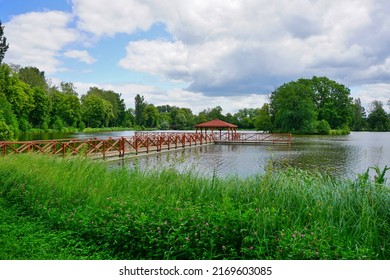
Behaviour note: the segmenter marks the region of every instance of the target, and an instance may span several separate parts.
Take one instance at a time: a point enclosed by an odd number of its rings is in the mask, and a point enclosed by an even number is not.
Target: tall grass
[[[137,169],[108,168],[103,164],[84,159],[63,159],[30,155],[0,158],[0,197],[17,206],[32,217],[38,217],[47,222],[51,229],[62,232],[73,232],[87,244],[94,244],[105,258],[124,259],[390,259],[390,189],[383,183],[374,182],[362,176],[353,181],[335,179],[330,177],[289,168],[282,171],[268,170],[264,175],[254,176],[247,179],[231,178],[206,178],[193,173],[180,174],[171,169],[144,172]]]

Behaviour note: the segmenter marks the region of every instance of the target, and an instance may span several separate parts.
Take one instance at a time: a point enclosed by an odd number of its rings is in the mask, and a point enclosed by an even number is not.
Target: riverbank
[[[181,174],[171,169],[157,172],[134,169],[109,168],[103,164],[84,159],[63,159],[25,154],[0,159],[0,209],[3,213],[0,223],[9,227],[0,227],[0,259],[265,259],[390,259],[390,206],[390,191],[388,186],[373,182],[367,177],[360,175],[354,180],[338,180],[317,173],[313,174],[295,169],[276,171],[271,168],[263,175],[240,179],[236,177],[224,178],[208,178],[192,173]],[[24,244],[33,245],[34,250],[20,249]],[[42,241],[55,240],[42,248]],[[61,254],[55,252],[62,246]]]

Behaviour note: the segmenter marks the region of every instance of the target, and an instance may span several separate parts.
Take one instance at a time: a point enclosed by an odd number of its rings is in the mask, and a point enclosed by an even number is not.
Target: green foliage
[[[114,118],[114,116],[111,103],[95,94],[89,92],[89,94],[82,96],[81,100],[82,104],[82,108],[83,120],[87,127],[107,127],[109,123],[110,119]]]
[[[95,87],[90,88],[90,89],[87,94],[94,94],[109,102],[112,106],[112,108],[113,118],[110,119],[108,125],[113,127],[118,126],[123,126],[125,121],[125,110],[126,110],[125,106],[124,101],[121,97],[121,94],[116,93],[112,91],[106,91],[102,89],[99,89]]]
[[[142,172],[136,168],[132,170],[109,168],[102,164],[83,159],[64,159],[27,154],[0,159],[0,198],[19,210],[18,214],[8,207],[0,219],[0,224],[21,224],[10,229],[0,230],[1,239],[0,254],[1,258],[17,258],[36,259],[39,253],[20,249],[26,240],[33,240],[34,232],[26,230],[25,224],[32,228],[44,228],[47,235],[35,235],[38,241],[47,240],[50,245],[46,248],[46,258],[58,258],[58,240],[63,240],[67,248],[61,258],[152,259],[357,259],[388,259],[390,255],[390,220],[390,190],[379,178],[374,182],[361,176],[356,181],[341,180],[293,169],[277,171],[270,167],[266,174],[244,179],[235,178],[205,178],[195,174],[180,174],[170,169]],[[39,244],[31,244],[33,249],[40,248]],[[15,236],[25,236],[22,240],[15,240]],[[384,171],[379,171],[380,176],[384,177]],[[89,258],[87,252],[93,253]]]
[[[317,124],[316,129],[318,134],[324,135],[328,135],[329,134],[331,129],[329,123],[325,120],[320,120],[322,121],[318,121]]]
[[[255,118],[255,126],[256,130],[267,131],[272,131],[273,127],[271,117],[270,107],[268,103],[265,103],[259,111],[258,109],[258,112]]]
[[[308,81],[301,78],[300,80],[283,85],[273,92],[270,97],[271,103],[271,112],[275,129],[283,132],[314,133],[317,114],[314,102],[314,94]]]
[[[6,51],[8,50],[9,46],[6,41],[6,37],[2,36],[4,35],[4,26],[3,28],[2,23],[0,20],[0,66],[1,64],[3,59],[4,59]]]
[[[145,101],[143,96],[141,97],[138,93],[135,97],[135,124],[139,126],[143,126],[144,124],[144,112],[147,104]]]
[[[383,103],[378,101],[373,101],[371,105],[371,111],[369,114],[367,118],[367,122],[371,130],[378,131],[389,131],[390,129],[390,118],[388,114],[386,112],[383,107]]]
[[[275,90],[271,95],[271,111],[272,119],[275,129],[285,132],[295,132],[309,134],[313,134],[317,132],[316,125],[317,120],[326,120],[332,129],[340,129],[350,124],[352,112],[352,100],[350,97],[350,90],[344,86],[333,81],[325,77],[314,77],[311,79],[300,79],[283,85]]]
[[[5,122],[4,120],[0,119],[0,141],[7,140],[13,140],[14,138],[14,134],[12,130],[10,128]]]
[[[20,79],[20,80],[27,84],[32,88],[38,88],[41,90],[45,91],[49,88],[46,81],[44,72],[35,67],[24,67],[20,69],[19,68],[18,75]]]
[[[361,101],[358,97],[358,99],[355,99],[352,109],[352,117],[350,126],[352,131],[361,131],[365,129],[367,125],[366,119],[366,115],[365,108],[361,105]]]

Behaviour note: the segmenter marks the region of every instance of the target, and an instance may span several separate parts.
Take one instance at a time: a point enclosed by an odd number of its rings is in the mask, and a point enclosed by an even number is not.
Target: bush
[[[10,127],[4,122],[5,121],[0,120],[0,141],[9,140],[13,140],[14,138],[14,134]]]
[[[320,121],[317,122],[316,130],[317,128],[317,133],[323,135],[327,135],[329,134],[331,129],[329,123],[325,120],[322,120]]]

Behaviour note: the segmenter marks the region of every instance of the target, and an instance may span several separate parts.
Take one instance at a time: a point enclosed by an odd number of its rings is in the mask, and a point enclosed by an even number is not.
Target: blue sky
[[[302,77],[325,76],[349,87],[353,98],[360,98],[367,110],[373,100],[382,101],[388,111],[387,101],[390,97],[390,20],[388,16],[390,9],[387,0],[281,0],[277,1],[259,0],[191,0],[114,0],[0,0],[0,19],[5,27],[5,36],[10,46],[3,61],[24,67],[31,66],[39,68],[53,84],[72,82],[81,96],[92,86],[121,93],[128,107],[133,107],[135,94],[144,95],[146,102],[158,105],[166,104],[191,108],[195,114],[204,109],[221,106],[224,113],[234,113],[242,108],[261,107],[270,92],[282,84]]]

